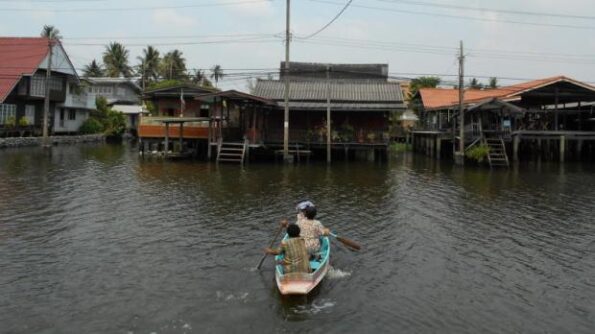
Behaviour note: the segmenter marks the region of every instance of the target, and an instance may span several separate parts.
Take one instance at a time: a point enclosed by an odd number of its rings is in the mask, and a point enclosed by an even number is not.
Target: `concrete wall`
[[[53,145],[62,144],[69,144],[91,142],[101,142],[105,141],[105,136],[101,134],[99,135],[94,135],[70,136],[54,136],[50,137],[50,140]],[[0,138],[0,149],[5,148],[17,147],[36,146],[41,146],[43,138],[41,137],[11,137],[9,138]]]

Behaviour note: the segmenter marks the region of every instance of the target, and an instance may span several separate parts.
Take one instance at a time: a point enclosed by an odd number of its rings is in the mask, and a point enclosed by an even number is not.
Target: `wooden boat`
[[[278,288],[282,295],[305,295],[312,291],[322,280],[329,270],[330,250],[330,241],[328,237],[322,237],[321,240],[320,259],[310,261],[311,273],[293,273],[285,274],[283,266],[279,264],[276,265],[275,276]],[[276,255],[277,264],[283,259],[283,255]]]

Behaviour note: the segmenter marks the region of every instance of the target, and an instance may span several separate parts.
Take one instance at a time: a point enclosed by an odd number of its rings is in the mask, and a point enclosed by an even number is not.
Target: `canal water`
[[[53,147],[50,152],[35,148],[0,151],[0,333],[374,333],[595,333],[595,165],[530,163],[510,170],[491,171],[474,167],[458,168],[412,154],[397,155],[387,164],[335,162],[330,168],[323,164],[292,166],[253,164],[247,167],[190,162],[141,161],[134,146],[89,145]],[[319,218],[326,226],[364,245],[358,254],[334,242],[331,273],[309,298],[282,298],[275,289],[272,259],[268,258],[261,271],[254,270],[280,219],[294,217],[294,202],[308,197],[319,206]]]

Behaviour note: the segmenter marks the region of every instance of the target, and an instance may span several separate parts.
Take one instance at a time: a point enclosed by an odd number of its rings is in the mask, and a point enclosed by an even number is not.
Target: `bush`
[[[101,122],[94,118],[88,118],[88,119],[84,121],[82,125],[80,126],[79,131],[82,134],[92,134],[101,133],[104,129],[103,124],[102,126]]]
[[[475,146],[467,151],[465,154],[466,157],[473,160],[477,161],[479,163],[483,162],[487,157],[489,153],[489,148],[487,145],[483,144],[481,145]]]
[[[21,117],[18,122],[19,126],[21,127],[25,127],[29,125],[28,119],[25,117]]]
[[[8,128],[14,128],[16,125],[16,118],[13,116],[9,116],[5,121],[4,125]]]

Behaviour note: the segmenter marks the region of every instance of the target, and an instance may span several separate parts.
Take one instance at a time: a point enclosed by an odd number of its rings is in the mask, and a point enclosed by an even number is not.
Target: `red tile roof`
[[[548,78],[540,79],[514,85],[501,87],[494,89],[479,90],[475,89],[465,89],[464,102],[465,104],[477,102],[489,98],[500,98],[505,100],[517,98],[521,94],[527,91],[540,88],[560,81],[569,82],[582,87],[595,91],[595,87],[564,76],[557,76]],[[425,110],[426,109],[439,109],[451,107],[458,105],[458,89],[427,88],[423,88],[419,90]]]
[[[43,61],[48,53],[48,39],[40,37],[32,38],[24,38],[0,37],[0,103],[2,103],[21,79],[23,75],[32,75]]]

